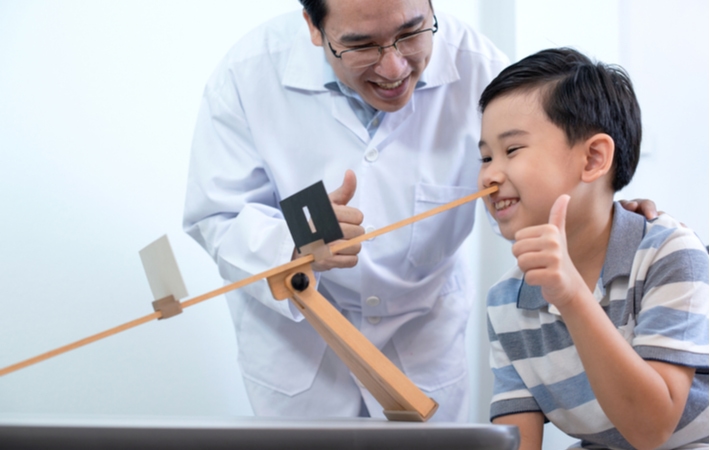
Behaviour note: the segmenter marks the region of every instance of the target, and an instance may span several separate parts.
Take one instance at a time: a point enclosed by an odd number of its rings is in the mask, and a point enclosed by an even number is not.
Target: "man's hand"
[[[361,211],[355,208],[346,205],[353,198],[356,188],[356,177],[353,171],[347,170],[344,177],[343,184],[337,189],[329,194],[330,200],[344,236],[343,239],[347,240],[364,234],[364,228],[360,225],[363,220],[363,215]],[[347,268],[355,266],[358,260],[357,254],[361,251],[361,244],[358,243],[339,252],[328,258],[312,264],[313,271],[326,271],[335,268]],[[294,252],[294,258],[299,256],[296,250]]]
[[[632,200],[620,200],[619,202],[623,208],[629,211],[644,215],[648,221],[656,218],[659,214],[653,201],[646,199],[634,199]]]
[[[551,210],[548,224],[529,227],[518,231],[515,235],[515,242],[512,249],[520,268],[525,274],[525,281],[530,285],[541,286],[543,296],[549,303],[559,307],[572,300],[577,293],[587,289],[584,281],[572,262],[567,249],[565,226],[567,208],[570,197],[562,194],[554,203]]]

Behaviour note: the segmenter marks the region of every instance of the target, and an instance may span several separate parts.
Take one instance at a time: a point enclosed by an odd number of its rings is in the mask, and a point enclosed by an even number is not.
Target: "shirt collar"
[[[619,203],[615,201],[614,206],[611,232],[602,272],[602,283],[604,288],[617,277],[630,275],[636,251],[645,233],[646,223],[644,216],[624,209]],[[522,281],[517,305],[519,309],[535,310],[549,305],[543,297],[539,286],[531,286]]]

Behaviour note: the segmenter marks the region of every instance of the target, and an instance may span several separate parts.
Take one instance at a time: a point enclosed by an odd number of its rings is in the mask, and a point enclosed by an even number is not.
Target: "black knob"
[[[308,288],[309,284],[309,279],[307,275],[299,272],[294,275],[291,280],[291,284],[294,289],[300,292]]]

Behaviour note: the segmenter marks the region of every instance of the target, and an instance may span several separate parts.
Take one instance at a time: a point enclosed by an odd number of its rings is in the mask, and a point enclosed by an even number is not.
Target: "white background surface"
[[[241,1],[39,1],[0,0],[0,249],[0,368],[153,312],[150,292],[137,251],[167,232],[191,297],[220,287],[222,283],[209,256],[180,230],[192,130],[203,86],[219,60],[241,35],[269,17],[301,7],[296,0]],[[491,37],[514,60],[545,47],[570,45],[603,61],[625,65],[635,83],[644,116],[644,152],[635,180],[618,198],[646,197],[685,222],[708,244],[708,3],[704,0],[587,0],[572,2],[557,0],[434,0],[435,9],[454,13]],[[29,415],[232,416],[252,415],[236,364],[236,344],[226,303],[221,297],[198,305],[171,320],[150,323],[0,379],[0,415],[8,418]],[[486,422],[490,387],[482,296],[470,325],[472,421]],[[506,242],[490,234],[490,228],[484,219],[478,223],[469,244],[479,276],[480,296],[512,263]],[[558,448],[566,439],[549,430],[545,448]]]

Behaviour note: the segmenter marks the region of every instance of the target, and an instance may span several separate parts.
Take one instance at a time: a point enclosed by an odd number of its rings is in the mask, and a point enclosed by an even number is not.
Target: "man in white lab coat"
[[[481,91],[507,63],[507,58],[484,37],[453,17],[435,13],[429,0],[303,0],[304,14],[286,14],[258,27],[233,47],[207,83],[195,130],[184,221],[185,230],[212,255],[224,280],[233,282],[293,259],[294,245],[278,205],[280,200],[322,179],[329,192],[346,238],[357,236],[474,192],[479,165],[479,118],[476,105]],[[428,395],[441,405],[432,420],[466,422],[468,415],[468,381],[464,333],[472,300],[470,276],[458,248],[474,224],[474,204],[470,204],[371,240],[315,266],[319,272],[318,289],[350,321]],[[257,415],[290,417],[363,416],[383,417],[381,407],[288,301],[274,301],[265,281],[226,294],[238,337],[239,363],[253,409]]]

